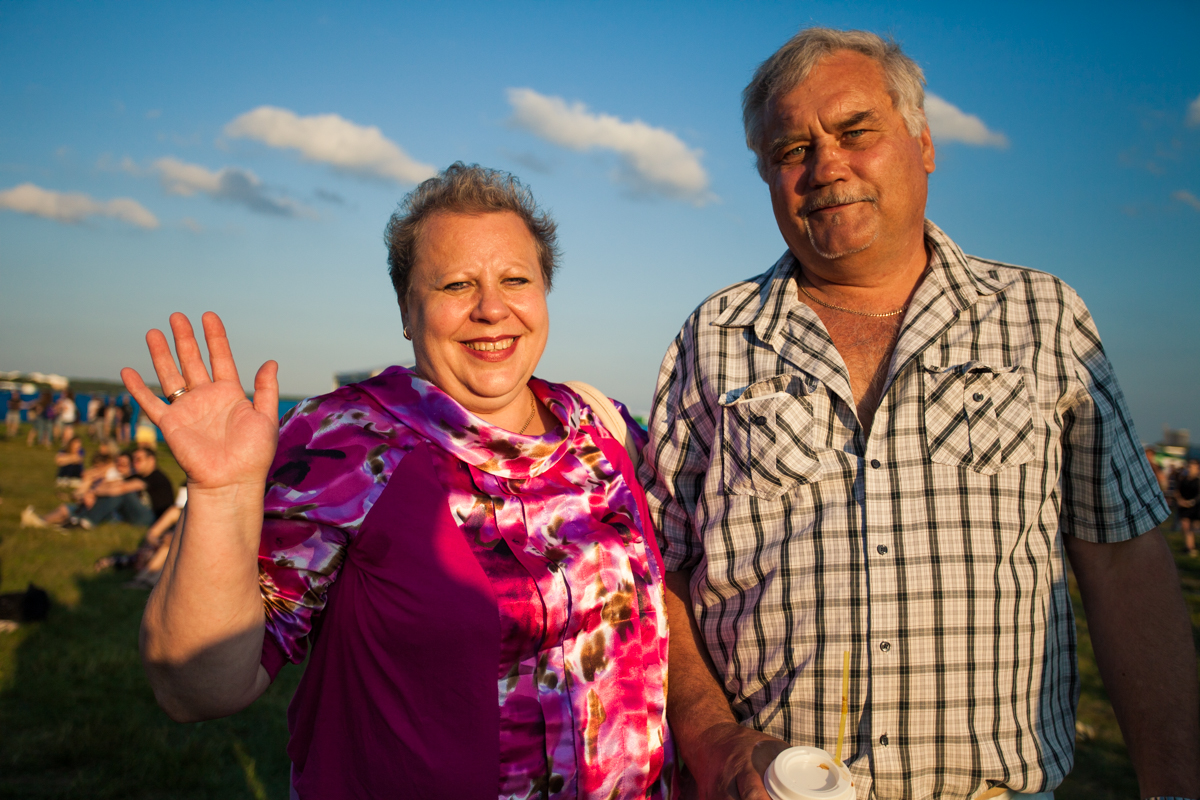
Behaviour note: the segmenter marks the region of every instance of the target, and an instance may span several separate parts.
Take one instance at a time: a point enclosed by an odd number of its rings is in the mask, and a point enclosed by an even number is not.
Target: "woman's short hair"
[[[806,79],[814,67],[824,58],[838,51],[846,50],[860,53],[874,60],[883,70],[893,104],[904,120],[910,136],[918,136],[927,125],[924,110],[924,75],[920,67],[904,53],[895,39],[885,39],[871,32],[856,30],[845,31],[821,27],[812,27],[800,31],[758,67],[751,81],[743,91],[743,120],[748,147],[755,153],[758,172],[765,180],[767,176],[767,155],[764,151],[764,110],[771,100],[792,90]]]
[[[547,289],[551,288],[559,257],[555,223],[549,214],[539,209],[530,190],[515,176],[507,172],[455,162],[443,172],[423,182],[405,196],[385,227],[385,244],[388,250],[389,275],[399,300],[403,300],[408,290],[417,243],[426,219],[437,213],[476,214],[510,212],[521,218],[535,241],[538,256]]]

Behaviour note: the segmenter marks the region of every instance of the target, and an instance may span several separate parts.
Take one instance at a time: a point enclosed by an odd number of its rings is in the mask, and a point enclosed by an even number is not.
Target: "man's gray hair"
[[[435,213],[452,213],[473,215],[504,212],[514,213],[524,222],[535,242],[540,265],[547,290],[551,287],[559,256],[555,223],[549,214],[539,209],[530,190],[517,177],[505,172],[456,161],[443,172],[423,182],[405,196],[385,227],[385,244],[388,250],[389,274],[398,299],[402,301],[407,293],[417,244],[425,222]]]
[[[803,82],[822,59],[838,51],[846,50],[860,53],[877,62],[883,70],[894,107],[899,111],[910,134],[917,137],[927,125],[924,112],[924,75],[920,67],[904,53],[895,39],[885,39],[871,32],[856,30],[845,31],[820,27],[811,27],[800,31],[758,67],[751,81],[743,91],[743,118],[747,145],[755,153],[759,175],[766,180],[768,154],[764,152],[764,109],[773,99],[790,91]]]

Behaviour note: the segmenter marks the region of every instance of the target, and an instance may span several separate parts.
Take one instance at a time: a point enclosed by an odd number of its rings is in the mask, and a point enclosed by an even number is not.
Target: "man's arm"
[[[1156,529],[1130,540],[1117,543],[1095,544],[1067,535],[1063,540],[1081,591],[1096,659],[1138,777],[1142,797],[1169,796],[1200,798],[1200,696],[1197,681],[1197,664],[1189,616],[1181,593],[1177,570],[1165,540]]]
[[[144,490],[146,486],[145,482],[139,478],[133,478],[119,481],[110,481],[100,485],[93,490],[93,494],[97,496],[119,496]]]
[[[789,747],[788,743],[737,723],[718,679],[713,662],[701,639],[690,601],[690,570],[666,573],[666,601],[670,633],[669,649],[670,657],[668,717],[681,756],[695,778],[701,799],[736,798],[743,800],[770,800],[762,782],[762,774],[778,753]]]

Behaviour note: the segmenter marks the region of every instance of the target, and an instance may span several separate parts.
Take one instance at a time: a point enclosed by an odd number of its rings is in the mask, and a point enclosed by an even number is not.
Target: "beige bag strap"
[[[609,398],[596,387],[581,381],[566,381],[565,385],[580,395],[591,408],[604,426],[618,441],[622,441],[634,465],[639,463],[640,454],[633,438],[629,431],[624,419]]]

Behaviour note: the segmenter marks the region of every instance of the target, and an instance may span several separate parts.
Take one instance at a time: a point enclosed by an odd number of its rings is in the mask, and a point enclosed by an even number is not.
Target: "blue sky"
[[[559,222],[565,264],[550,300],[552,333],[539,375],[592,382],[638,410],[648,409],[659,361],[685,316],[711,291],[766,269],[785,249],[742,136],[738,94],[755,67],[802,25],[858,27],[894,35],[926,71],[938,158],[927,214],[971,253],[1051,271],[1071,283],[1091,306],[1144,440],[1156,441],[1164,423],[1200,431],[1200,338],[1196,325],[1200,213],[1200,6],[1194,3],[1007,4],[981,9],[961,3],[200,4],[0,2],[0,368],[113,378],[125,364],[149,372],[142,335],[178,309],[194,318],[209,308],[224,316],[246,381],[263,359],[277,358],[284,393],[325,392],[332,372],[404,362],[411,357],[387,276],[381,229],[400,198],[423,174],[461,159],[521,175]]]

